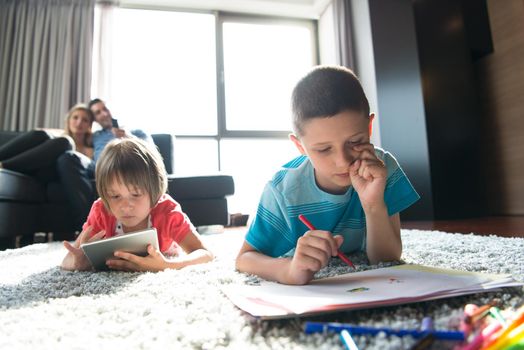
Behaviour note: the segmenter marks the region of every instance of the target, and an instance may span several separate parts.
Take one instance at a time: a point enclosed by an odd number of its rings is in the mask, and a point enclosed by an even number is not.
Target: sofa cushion
[[[220,175],[192,176],[186,177],[182,176],[168,175],[168,193],[177,201],[185,199],[198,199],[221,198],[234,194],[234,184],[233,177],[229,175]]]
[[[0,200],[7,201],[31,203],[42,203],[45,199],[45,194],[43,186],[33,178],[29,176],[16,172],[5,169],[0,169]]]
[[[178,201],[182,209],[187,215],[194,226],[212,225],[222,225],[226,226],[229,225],[229,216],[227,208],[227,199],[223,197],[221,198],[201,199],[197,200],[193,199],[183,199]]]
[[[14,202],[0,201],[0,238],[14,237],[18,235],[28,235],[37,231],[36,218],[36,214],[41,204],[35,203],[28,203]]]
[[[55,235],[54,239],[61,239],[74,240],[75,238],[74,230],[71,229],[76,226],[74,224],[70,206],[58,203],[47,202],[40,206],[36,215],[37,217],[38,227],[39,231],[46,232],[53,232]]]
[[[51,182],[47,184],[46,191],[47,198],[48,202],[56,204],[62,204],[67,206],[69,205],[68,200],[66,196],[65,191],[61,183],[59,182]]]
[[[174,155],[174,144],[175,136],[170,134],[151,134],[152,138],[154,142],[162,156],[164,163],[166,171],[169,175],[173,173]]]

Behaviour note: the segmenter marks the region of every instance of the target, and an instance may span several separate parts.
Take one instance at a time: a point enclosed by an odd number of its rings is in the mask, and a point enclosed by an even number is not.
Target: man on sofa
[[[57,169],[65,191],[66,196],[71,205],[75,227],[80,230],[83,223],[88,214],[96,194],[94,183],[94,178],[96,162],[106,145],[112,140],[116,138],[129,137],[137,137],[148,142],[154,143],[150,135],[139,129],[133,130],[129,132],[119,127],[117,122],[112,116],[104,101],[100,99],[96,98],[89,102],[88,107],[93,112],[95,120],[102,128],[93,134],[94,157],[91,159],[82,154],[73,151],[69,151],[60,156],[57,161]]]
[[[106,145],[115,138],[131,137],[134,136],[152,144],[154,143],[150,135],[139,129],[132,130],[129,132],[124,129],[119,127],[117,120],[113,118],[111,113],[104,101],[96,98],[89,102],[88,106],[93,113],[95,120],[103,128],[97,131],[93,134],[94,156],[94,161],[96,162]]]

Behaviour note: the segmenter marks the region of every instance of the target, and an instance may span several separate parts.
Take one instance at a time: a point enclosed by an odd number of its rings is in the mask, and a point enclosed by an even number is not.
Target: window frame
[[[216,44],[217,52],[217,93],[218,141],[223,138],[287,138],[290,131],[260,130],[227,130],[227,123],[225,93],[224,66],[224,48],[223,27],[224,23],[229,22],[252,24],[268,24],[291,25],[297,25],[307,28],[312,33],[311,40],[311,46],[312,50],[311,55],[313,65],[317,65],[319,61],[318,38],[318,22],[314,20],[285,17],[281,17],[266,15],[243,14],[230,12],[216,12],[216,34],[217,40]]]
[[[216,80],[216,89],[217,97],[216,102],[217,114],[217,135],[210,134],[206,135],[198,134],[173,134],[176,138],[183,139],[200,139],[215,140],[217,144],[218,171],[221,171],[221,139],[228,139],[246,138],[255,139],[287,139],[289,135],[289,131],[254,130],[227,130],[225,96],[224,65],[223,24],[227,22],[232,22],[252,24],[265,24],[296,25],[302,26],[308,28],[311,33],[311,46],[312,50],[311,55],[313,66],[318,64],[320,60],[318,25],[318,20],[312,19],[298,18],[270,15],[262,15],[211,10],[205,10],[180,8],[176,8],[169,6],[165,6],[138,4],[123,4],[117,7],[125,9],[150,10],[207,14],[215,15]]]

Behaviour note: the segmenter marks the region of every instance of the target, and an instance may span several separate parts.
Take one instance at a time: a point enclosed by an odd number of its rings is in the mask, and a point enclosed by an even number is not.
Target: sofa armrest
[[[160,153],[163,159],[167,174],[173,174],[174,170],[174,146],[175,136],[170,134],[151,134],[152,138]]]

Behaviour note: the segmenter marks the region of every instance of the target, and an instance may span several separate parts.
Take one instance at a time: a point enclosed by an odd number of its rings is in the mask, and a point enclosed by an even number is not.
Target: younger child
[[[168,268],[179,269],[189,265],[209,262],[213,257],[212,253],[205,248],[197,232],[176,201],[166,193],[167,187],[167,177],[162,158],[156,149],[141,140],[134,138],[123,138],[111,141],[105,148],[97,164],[95,178],[100,199],[94,202],[82,231],[74,244],[64,241],[64,245],[68,252],[61,265],[65,270],[88,270],[93,269],[79,245],[83,243],[146,229],[153,227],[157,229],[160,250],[155,250],[150,244],[146,258],[122,251],[115,252],[116,258],[107,260],[107,265],[110,269],[129,271],[160,271]],[[188,254],[168,260],[164,254],[172,255],[179,246]]]
[[[257,212],[236,260],[236,269],[287,284],[306,284],[313,278],[314,274],[327,265],[329,258],[336,256],[338,248],[343,252],[365,251],[371,263],[375,264],[381,261],[399,260],[402,250],[399,213],[420,198],[395,159],[390,153],[375,147],[370,143],[371,125],[374,115],[370,113],[368,101],[359,81],[352,71],[341,67],[317,67],[299,81],[294,89],[292,97],[293,125],[294,133],[289,137],[302,155],[287,163],[265,187]],[[310,231],[299,219],[301,213],[317,228]]]

